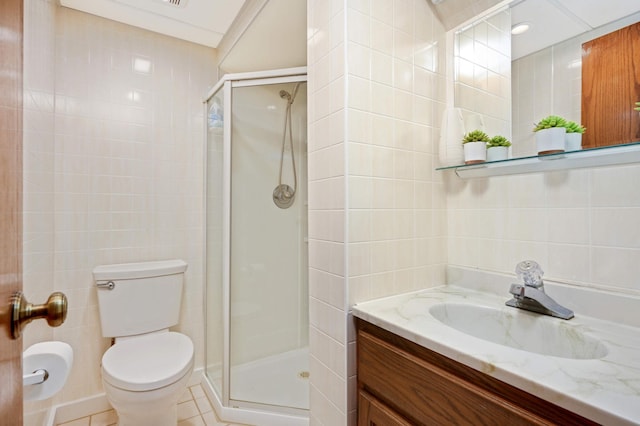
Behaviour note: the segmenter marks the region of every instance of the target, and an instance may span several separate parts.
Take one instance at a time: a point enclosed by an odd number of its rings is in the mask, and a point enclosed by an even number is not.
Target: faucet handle
[[[518,278],[522,280],[526,286],[534,287],[539,288],[543,286],[543,282],[542,277],[544,272],[538,263],[534,261],[530,260],[525,260],[517,264],[515,271]]]
[[[517,298],[523,298],[525,295],[525,286],[518,284],[511,284],[509,291],[509,293],[513,295]]]

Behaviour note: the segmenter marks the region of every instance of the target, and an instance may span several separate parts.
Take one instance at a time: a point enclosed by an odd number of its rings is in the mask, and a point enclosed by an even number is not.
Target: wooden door
[[[582,61],[582,125],[587,128],[583,138],[583,147],[589,148],[600,146],[621,144],[640,141],[640,113],[634,110],[635,102],[640,101],[640,23],[636,23],[583,44]]]
[[[9,312],[9,300],[14,291],[22,290],[22,74],[23,30],[23,0],[0,0],[0,413],[0,423],[7,426],[22,425],[23,420],[22,373],[22,339],[12,340],[8,326]]]

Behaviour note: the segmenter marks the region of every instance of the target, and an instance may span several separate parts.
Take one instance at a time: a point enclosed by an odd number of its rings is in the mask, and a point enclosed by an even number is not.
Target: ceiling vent
[[[156,1],[164,4],[169,5],[176,7],[185,7],[188,0],[156,0]]]

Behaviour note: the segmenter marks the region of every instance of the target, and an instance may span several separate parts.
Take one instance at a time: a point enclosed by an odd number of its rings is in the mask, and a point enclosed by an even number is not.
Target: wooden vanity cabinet
[[[516,388],[490,376],[407,340],[360,319],[356,319],[357,331],[358,409],[358,426],[476,425],[597,425],[592,421]],[[487,372],[491,371],[492,365],[486,365]]]

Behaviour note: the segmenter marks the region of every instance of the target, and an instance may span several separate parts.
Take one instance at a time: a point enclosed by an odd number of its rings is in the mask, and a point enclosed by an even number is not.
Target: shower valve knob
[[[295,190],[289,186],[285,184],[281,184],[274,189],[273,194],[273,201],[279,208],[284,209],[290,207],[294,200],[295,194]]]

